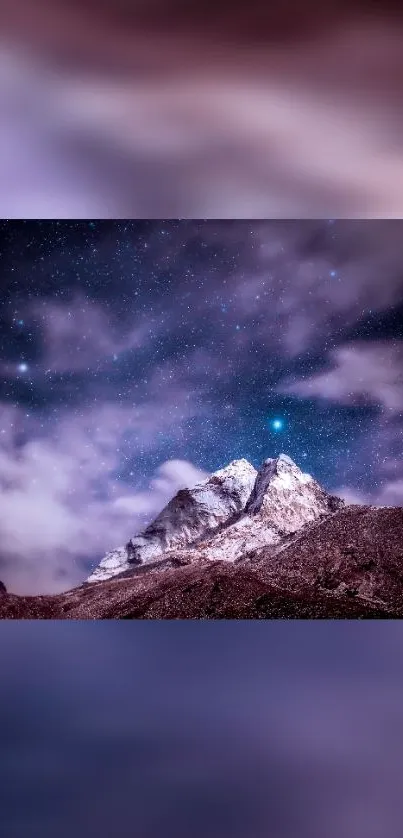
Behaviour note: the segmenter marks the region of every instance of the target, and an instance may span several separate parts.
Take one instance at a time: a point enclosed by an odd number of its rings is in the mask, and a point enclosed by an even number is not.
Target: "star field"
[[[28,569],[19,533],[21,518],[32,519],[34,550],[49,552],[49,565],[40,584],[66,587],[64,579],[83,576],[82,561],[94,560],[149,520],[180,485],[244,456],[257,467],[265,457],[286,453],[330,490],[344,492],[348,498],[398,503],[403,499],[403,469],[400,461],[403,400],[402,351],[403,274],[400,267],[401,222],[367,221],[213,222],[204,220],[155,222],[2,222],[0,226],[1,306],[1,437],[4,441],[2,465],[4,572],[30,588],[38,570],[34,560]],[[56,570],[51,555],[57,549],[64,557]]]

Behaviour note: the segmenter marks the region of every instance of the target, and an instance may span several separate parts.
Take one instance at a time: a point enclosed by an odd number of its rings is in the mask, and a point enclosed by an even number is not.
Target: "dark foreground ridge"
[[[166,572],[158,582],[149,575],[147,581],[153,584],[138,585],[134,579],[115,580],[98,583],[94,586],[84,586],[62,595],[35,597],[25,597],[9,594],[1,598],[0,615],[4,619],[248,619],[349,618],[353,619],[378,618],[388,618],[400,616],[384,608],[344,597],[320,593],[307,589],[296,594],[272,587],[259,578],[258,573],[221,562],[210,562],[208,566],[196,568],[191,566]]]
[[[204,560],[201,546],[199,558],[187,556],[185,551],[172,552],[163,560],[136,568],[115,578],[80,586],[64,594],[49,596],[18,596],[2,590],[0,596],[0,617],[8,619],[208,619],[333,618],[337,619],[398,618],[403,617],[403,509],[347,506],[334,514],[308,524],[279,548],[263,547],[246,553],[234,562]]]

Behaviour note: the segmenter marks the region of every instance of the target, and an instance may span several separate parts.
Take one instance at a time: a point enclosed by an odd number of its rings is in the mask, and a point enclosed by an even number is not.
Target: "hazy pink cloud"
[[[345,500],[347,504],[370,505],[379,507],[386,506],[403,506],[403,476],[398,479],[384,482],[380,489],[375,490],[371,493],[365,494],[357,491],[350,487],[338,487],[332,490],[332,492]],[[403,461],[400,465],[400,471],[403,475]]]
[[[146,322],[139,318],[133,317],[134,323],[129,329],[121,324],[113,323],[111,318],[101,305],[78,296],[69,303],[54,302],[47,300],[32,307],[32,313],[39,323],[43,334],[43,353],[42,364],[52,371],[58,372],[83,370],[101,364],[106,360],[116,359],[122,353],[131,349],[141,347],[150,340],[150,330]]]
[[[334,365],[330,371],[280,385],[279,391],[310,398],[319,398],[343,404],[361,404],[365,402],[376,405],[392,414],[400,413],[403,409],[403,342],[384,341],[375,343],[363,342],[346,345],[332,351],[330,355]]]
[[[253,229],[253,247],[243,250],[242,271],[220,290],[220,296],[231,312],[236,312],[240,325],[256,319],[251,333],[236,335],[236,340],[244,343],[252,333],[252,340],[280,351],[293,358],[309,349],[322,346],[329,338],[340,334],[340,329],[352,327],[372,312],[383,312],[400,301],[403,290],[403,277],[400,269],[401,253],[401,231],[398,222],[368,224],[364,222],[338,223],[335,244],[331,240],[333,227],[329,223],[327,243],[322,229],[317,253],[312,239],[318,234],[318,223],[296,225],[284,222],[257,221],[250,225],[221,225],[214,240],[221,243],[239,244],[241,251],[244,244],[242,237],[246,230]],[[201,296],[200,303],[201,308],[207,304]],[[381,281],[387,275],[388,281]]]
[[[400,479],[392,480],[384,484],[378,498],[378,505],[393,506],[403,506],[403,475]],[[403,473],[403,462],[401,470]]]
[[[27,325],[38,329],[41,354],[38,362],[9,361],[0,363],[0,369],[9,377],[18,376],[31,377],[45,374],[90,371],[107,363],[112,363],[119,360],[121,354],[133,349],[139,349],[150,343],[156,336],[156,325],[151,326],[144,317],[133,316],[132,321],[129,325],[115,322],[101,304],[87,300],[77,294],[74,299],[69,302],[45,299],[39,303],[22,305],[19,313],[23,313]]]
[[[332,489],[332,493],[339,497],[343,498],[347,504],[360,505],[365,505],[372,502],[370,497],[350,487],[341,486],[334,489]]]
[[[358,491],[352,486],[335,486],[332,491],[345,499],[347,503],[370,504],[377,506],[403,506],[403,469],[402,446],[403,390],[403,343],[399,341],[385,341],[355,342],[341,346],[329,353],[329,360],[333,365],[329,370],[304,378],[283,381],[278,388],[279,392],[313,400],[328,401],[335,404],[357,406],[369,405],[378,408],[378,414],[372,423],[367,423],[367,431],[357,444],[363,460],[371,463],[374,485],[373,491],[366,494]]]
[[[159,431],[170,426],[171,418],[155,403],[144,407],[138,412],[112,404],[89,410],[78,418],[73,412],[64,414],[54,428],[41,429],[39,421],[34,419],[30,428],[28,419],[23,419],[22,410],[1,409],[0,448],[0,509],[1,569],[0,576],[10,590],[22,593],[54,592],[66,589],[80,582],[88,575],[85,561],[102,557],[107,550],[124,543],[159,512],[166,502],[179,488],[196,483],[207,475],[187,461],[173,460],[161,464],[150,481],[147,489],[138,489],[138,478],[134,472],[131,483],[116,476],[120,461],[119,447],[123,435],[129,431],[135,433],[142,448],[153,448]]]

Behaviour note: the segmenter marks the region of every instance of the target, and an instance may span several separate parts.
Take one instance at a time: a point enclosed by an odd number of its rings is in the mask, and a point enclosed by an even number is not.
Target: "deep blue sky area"
[[[329,838],[400,838],[403,813],[401,789],[403,766],[403,714],[402,625],[397,622],[226,622],[121,622],[63,623],[47,622],[0,624],[0,699],[1,721],[0,803],[2,834],[10,838],[107,838],[113,835],[151,838]]]
[[[339,492],[349,499],[399,505],[403,498],[403,469],[401,457],[403,394],[403,280],[402,259],[403,223],[399,221],[329,221],[61,221],[0,222],[1,320],[0,466],[2,551],[0,576],[13,590],[33,591],[62,589],[86,576],[86,569],[109,549],[122,543],[153,517],[177,489],[241,456],[258,466],[265,457],[286,453],[330,490]]]

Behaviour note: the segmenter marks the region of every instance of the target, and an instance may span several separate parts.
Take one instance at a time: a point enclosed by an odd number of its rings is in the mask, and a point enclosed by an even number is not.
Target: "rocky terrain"
[[[298,591],[303,584],[316,591],[345,595],[378,604],[388,604],[395,609],[403,608],[403,509],[397,507],[381,508],[353,505],[340,510],[335,515],[310,526],[276,551],[260,550],[253,551],[242,559],[242,566],[256,571],[268,583],[279,584],[289,591]]]
[[[85,583],[71,591],[55,596],[22,597],[9,593],[0,583],[0,617],[12,619],[33,618],[84,619],[144,619],[393,618],[403,616],[403,509],[395,507],[346,506],[343,501],[328,494],[308,475],[304,474],[287,456],[266,460],[258,472],[244,460],[234,462],[191,490],[181,490],[142,534],[135,537],[125,546],[107,555]]]

